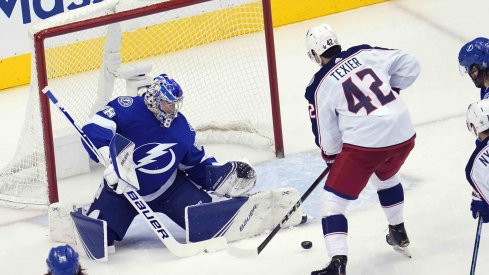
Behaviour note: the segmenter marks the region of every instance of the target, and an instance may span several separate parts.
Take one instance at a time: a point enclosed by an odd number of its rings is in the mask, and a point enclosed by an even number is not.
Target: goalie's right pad
[[[84,255],[93,260],[105,262],[108,260],[107,226],[106,221],[94,218],[84,215],[82,209],[78,207],[78,209],[70,213],[75,226],[76,244],[77,251],[82,255]]]
[[[231,161],[224,164],[214,164],[206,166],[206,185],[210,187],[210,191],[214,191],[215,194],[222,196],[238,197],[246,193],[254,187],[256,183],[257,177],[255,170],[250,164],[238,161]]]

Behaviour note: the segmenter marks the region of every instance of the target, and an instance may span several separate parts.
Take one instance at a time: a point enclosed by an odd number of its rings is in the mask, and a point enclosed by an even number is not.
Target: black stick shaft
[[[328,173],[330,169],[329,165],[320,175],[309,188],[295,204],[291,209],[284,217],[280,223],[276,225],[276,226],[263,242],[257,247],[257,253],[260,254],[261,252],[281,228],[281,226],[287,222],[290,217],[299,207],[303,202],[313,191]]]
[[[476,266],[478,252],[480,240],[480,236],[482,227],[483,220],[482,217],[479,216],[477,229],[476,234],[472,259],[470,275],[474,275]]]

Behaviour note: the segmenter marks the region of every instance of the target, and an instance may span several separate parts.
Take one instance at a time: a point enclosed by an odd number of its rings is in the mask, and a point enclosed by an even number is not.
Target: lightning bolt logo
[[[175,154],[172,149],[166,150],[169,148],[177,144],[175,143],[171,143],[167,144],[159,144],[153,148],[148,151],[146,156],[137,161],[137,165],[134,167],[141,172],[149,174],[158,174],[163,173],[169,170],[175,163]],[[162,168],[154,170],[142,168],[144,166],[151,163],[156,162],[158,157],[162,156],[168,153],[168,151],[171,155],[171,160],[169,164]]]

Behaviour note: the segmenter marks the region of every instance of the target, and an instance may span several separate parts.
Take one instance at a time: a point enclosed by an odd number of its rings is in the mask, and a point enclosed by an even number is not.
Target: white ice
[[[489,4],[486,0],[402,0],[388,2],[278,28],[275,32],[280,94],[286,158],[279,160],[272,159],[271,154],[236,146],[208,146],[208,150],[222,160],[245,157],[255,163],[260,177],[259,184],[261,189],[292,185],[304,193],[324,167],[313,142],[303,90],[318,67],[307,59],[303,36],[309,27],[326,21],[335,28],[344,47],[365,43],[376,46],[405,49],[417,55],[422,66],[422,74],[414,85],[402,93],[410,108],[417,132],[416,146],[402,170],[405,187],[405,222],[411,241],[412,259],[408,259],[395,252],[385,243],[386,221],[373,190],[368,186],[359,199],[352,203],[347,216],[349,224],[349,249],[348,274],[422,275],[431,274],[457,275],[469,273],[477,221],[471,218],[469,209],[471,188],[465,180],[464,169],[467,160],[474,147],[474,138],[466,131],[464,114],[468,103],[477,100],[479,95],[467,76],[460,76],[457,67],[457,53],[463,43],[479,36],[488,36],[487,19]],[[317,219],[304,226],[281,230],[258,257],[253,259],[240,259],[229,255],[224,251],[182,259],[174,258],[139,219],[130,229],[127,237],[117,245],[117,251],[107,263],[95,263],[82,257],[81,261],[88,274],[235,274],[306,274],[325,265],[328,260],[323,242],[318,216],[320,187],[304,203],[305,209]],[[50,248],[60,244],[51,241],[48,235],[47,218],[44,211],[2,209],[0,211],[0,274],[43,274],[46,270],[45,259]],[[20,134],[28,92],[25,86],[0,93],[1,156],[0,165],[6,163],[14,152],[14,145]],[[98,183],[97,175],[66,179],[61,183],[60,196],[65,201],[89,201]],[[476,274],[489,274],[489,226],[484,224]],[[255,248],[267,235],[235,243],[242,247]],[[300,246],[301,240],[311,240],[315,246],[306,252]],[[182,237],[182,232],[173,227],[175,234]]]

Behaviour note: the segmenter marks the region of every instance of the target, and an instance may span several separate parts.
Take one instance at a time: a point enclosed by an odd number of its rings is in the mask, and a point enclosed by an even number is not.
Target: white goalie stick
[[[227,240],[223,237],[215,238],[199,242],[191,243],[178,243],[164,224],[155,214],[149,206],[141,197],[135,189],[124,193],[126,198],[144,219],[161,241],[168,249],[171,253],[178,257],[186,257],[196,255],[202,252],[211,252],[221,250],[227,247]],[[129,157],[133,158],[131,148],[134,149],[134,143],[120,135],[116,134],[110,144],[110,150],[111,156],[115,170],[119,179],[133,186],[128,178],[124,178],[123,173],[120,173],[123,167],[123,162]],[[51,101],[64,115],[77,131],[83,141],[104,165],[108,165],[101,156],[101,155],[88,137],[78,125],[64,107],[57,99],[47,86],[42,91]],[[118,155],[124,155],[121,157]]]
[[[291,216],[300,206],[303,202],[312,192],[323,179],[329,172],[331,166],[328,166],[319,176],[302,196],[294,205],[283,218],[280,223],[275,226],[275,227],[262,243],[258,247],[254,249],[245,249],[234,246],[229,246],[227,251],[232,255],[238,257],[246,257],[244,258],[254,257],[258,256],[272,239],[278,232],[281,228],[282,225],[286,223]]]

